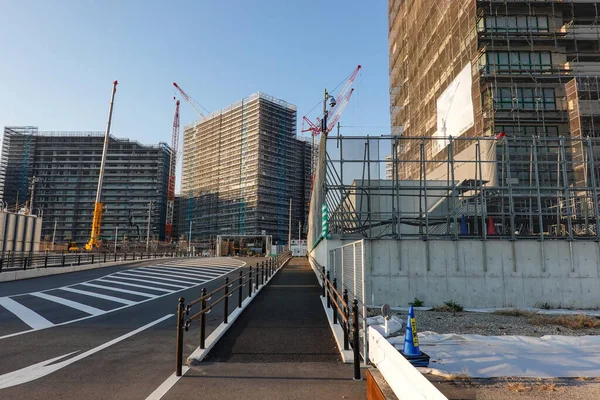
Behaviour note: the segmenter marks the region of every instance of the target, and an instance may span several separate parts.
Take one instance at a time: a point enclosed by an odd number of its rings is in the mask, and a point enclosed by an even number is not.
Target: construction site
[[[300,223],[306,231],[307,206],[310,189],[311,144],[296,137],[296,106],[279,99],[259,92],[203,117],[184,128],[181,193],[182,198],[179,212],[181,235],[190,235],[213,249],[217,235],[246,235],[252,238],[270,235],[275,246],[287,243],[290,230],[296,234]]]
[[[39,131],[37,127],[5,127],[2,150],[2,164],[0,168],[1,196],[9,210],[42,209],[44,217],[41,235],[44,242],[51,243],[53,238],[57,249],[74,242],[81,249],[89,240],[102,156],[105,132],[51,132]],[[109,136],[104,176],[102,202],[104,210],[101,222],[101,235],[112,247],[117,236],[119,249],[131,242],[146,242],[149,224],[150,239],[155,243],[164,238],[168,168],[171,152],[169,146],[164,143],[154,146],[143,145],[135,141]]]

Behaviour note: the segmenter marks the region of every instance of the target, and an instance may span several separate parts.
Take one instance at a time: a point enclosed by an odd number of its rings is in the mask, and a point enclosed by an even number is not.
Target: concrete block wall
[[[365,270],[366,300],[376,306],[386,303],[399,307],[406,307],[415,297],[423,300],[426,306],[438,306],[451,299],[466,307],[482,308],[495,307],[535,307],[547,303],[553,307],[590,309],[600,307],[600,244],[592,241],[548,241],[522,240],[518,241],[442,240],[431,241],[411,240],[365,240]],[[323,241],[313,254],[322,265],[328,266],[327,251],[347,243],[345,241]]]

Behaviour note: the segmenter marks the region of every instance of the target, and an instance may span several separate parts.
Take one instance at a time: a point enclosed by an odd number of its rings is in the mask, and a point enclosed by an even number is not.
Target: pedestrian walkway
[[[257,296],[199,366],[194,367],[166,394],[165,399],[188,399],[192,393],[213,393],[219,399],[331,399],[366,399],[365,381],[353,381],[352,365],[341,364],[340,356],[320,300],[320,287],[315,275],[306,259],[297,257],[292,259]]]

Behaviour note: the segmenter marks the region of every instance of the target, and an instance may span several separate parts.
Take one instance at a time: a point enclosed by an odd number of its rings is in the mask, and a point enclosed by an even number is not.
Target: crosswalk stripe
[[[201,266],[203,267],[197,267],[197,270],[200,270],[206,272],[216,273],[221,274],[229,272],[236,269],[237,268],[228,268],[222,267],[224,268],[218,267],[207,267]],[[181,267],[184,268],[194,268],[192,267]],[[159,265],[157,266],[161,266],[163,265]]]
[[[122,285],[140,288],[153,290],[167,293],[171,293],[173,291],[172,289],[168,289],[151,287],[143,285],[135,284],[127,282],[116,281],[103,278],[101,279],[97,279],[96,281],[104,283],[109,283]]]
[[[190,282],[197,281],[204,282],[207,280],[202,278],[196,277],[192,277],[181,275],[174,273],[169,273],[165,271],[160,272],[147,270],[143,268],[139,268],[141,269],[131,270],[131,272],[142,273],[146,275],[150,275],[160,277],[171,277],[175,278],[177,277],[181,278],[180,280],[163,278],[158,278],[160,279],[171,280],[176,282],[180,282],[182,280],[192,281]]]
[[[143,267],[143,269],[148,269],[152,270],[161,271],[174,272],[178,274],[194,276],[208,277],[212,278],[217,277],[222,275],[217,273],[211,272],[195,272],[197,271],[191,272],[186,271],[182,268],[162,267]]]
[[[34,329],[40,329],[49,327],[54,325],[54,324],[32,310],[28,308],[8,297],[0,297],[0,306],[2,306],[17,317],[22,321],[29,326]]]
[[[153,280],[140,279],[121,276],[125,273],[117,273],[119,274],[110,275],[110,277],[114,279],[114,278],[133,281],[136,281],[144,283],[156,284],[164,286],[169,286],[177,288],[185,288],[188,286],[175,285],[173,284],[160,282],[156,280],[152,281]],[[131,275],[134,276],[140,276],[138,275]],[[127,274],[128,276],[132,274]],[[169,292],[172,291],[171,289]]]
[[[96,288],[125,293],[131,294],[143,297],[152,298],[157,297],[154,295],[150,294],[136,291],[118,288],[107,286],[94,284],[86,282],[87,283],[81,283],[78,285],[82,285]]]
[[[93,315],[98,315],[106,313],[106,311],[74,301],[55,296],[46,293],[40,292],[34,292],[29,294],[40,298],[64,305],[71,308],[77,309],[83,312]]]
[[[69,287],[63,287],[59,289],[62,290],[87,296],[100,298],[102,299],[127,305],[132,305],[138,302],[128,300],[121,298],[116,297],[102,294],[94,292],[92,292],[76,289]]]
[[[149,272],[145,272],[136,270],[129,270],[132,272],[123,272],[118,274],[130,276],[145,278],[151,279],[155,279],[154,283],[163,284],[159,281],[175,282],[179,284],[184,284],[191,285],[199,283],[195,282],[190,278],[186,278],[174,279],[164,278],[165,274],[154,274]],[[166,285],[173,285],[170,283],[163,283]],[[185,285],[181,287],[186,287]]]

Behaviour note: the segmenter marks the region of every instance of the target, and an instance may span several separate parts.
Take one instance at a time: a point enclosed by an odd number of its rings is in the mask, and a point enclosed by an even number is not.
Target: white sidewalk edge
[[[339,317],[338,320],[338,324],[333,324],[333,307],[328,309],[326,302],[326,298],[320,296],[320,299],[327,317],[329,325],[331,329],[339,351],[341,356],[344,363],[353,363],[354,358],[354,354],[352,350],[343,350],[344,338],[344,331],[339,323]]]
[[[398,350],[384,338],[380,331],[383,331],[383,326],[377,325],[372,325],[368,327],[369,353],[369,358],[372,363],[384,377],[399,400],[448,400],[438,389],[402,356]]]
[[[210,351],[233,324],[242,312],[262,290],[290,260],[290,258],[279,268],[275,270],[272,276],[265,280],[265,284],[260,284],[251,297],[247,297],[242,303],[242,307],[235,310],[229,315],[227,324],[222,323],[206,338],[205,349],[196,348],[192,354],[187,358],[186,363],[182,368],[182,374],[179,378],[174,373],[170,376],[153,392],[145,400],[160,400],[190,369],[190,365],[195,365],[201,362],[207,356]]]

